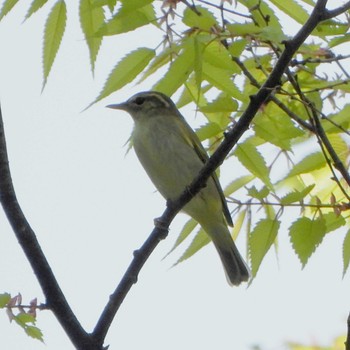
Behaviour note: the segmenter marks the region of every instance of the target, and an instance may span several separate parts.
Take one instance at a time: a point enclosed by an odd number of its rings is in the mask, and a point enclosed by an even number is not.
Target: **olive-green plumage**
[[[208,157],[196,134],[187,123],[170,98],[159,92],[150,91],[136,94],[124,103],[111,105],[107,107],[127,111],[132,117],[135,124],[132,135],[132,142],[136,153],[141,163],[155,186],[165,199],[176,199],[193,180],[198,174]],[[219,254],[225,269],[226,275],[230,284],[237,285],[249,279],[249,270],[240,255],[230,235],[227,224],[232,225],[232,221],[223,192],[216,175],[214,173],[209,179],[206,185],[182,210],[195,219],[202,227],[212,240]]]

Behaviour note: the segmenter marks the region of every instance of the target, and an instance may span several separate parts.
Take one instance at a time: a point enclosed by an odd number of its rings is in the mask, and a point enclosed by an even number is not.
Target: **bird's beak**
[[[122,110],[127,110],[127,103],[121,103],[119,104],[112,104],[105,106],[108,108]]]

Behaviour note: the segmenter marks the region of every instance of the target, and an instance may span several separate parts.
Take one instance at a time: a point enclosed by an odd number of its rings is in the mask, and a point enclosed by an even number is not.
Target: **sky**
[[[121,57],[137,46],[156,46],[151,34],[146,39],[137,32],[104,41],[93,78],[90,70],[87,50],[80,30],[74,3],[69,4],[68,28],[47,85],[42,93],[41,43],[43,26],[48,8],[22,24],[27,5],[22,3],[0,23],[0,97],[12,175],[19,201],[71,306],[86,329],[92,330],[110,294],[115,288],[131,260],[133,251],[141,246],[153,227],[153,219],[163,212],[165,203],[148,179],[131,150],[126,156],[126,144],[132,129],[132,120],[127,114],[105,108],[106,104],[122,102],[138,91],[149,89],[155,81],[146,82],[142,85],[131,84],[88,109],[82,111],[98,94],[111,69]],[[283,349],[286,341],[298,341],[310,344],[329,344],[334,337],[345,333],[347,315],[350,309],[350,282],[348,274],[343,279],[341,251],[344,232],[335,232],[327,237],[303,270],[290,245],[286,227],[280,236],[278,259],[273,249],[268,253],[255,280],[251,285],[232,288],[227,285],[218,256],[211,244],[187,262],[171,267],[180,253],[162,259],[171,248],[186,218],[182,213],[173,221],[168,239],[159,245],[140,273],[139,280],[125,300],[111,327],[106,340],[111,350],[121,348],[125,350],[140,348],[165,349],[233,349],[248,350],[257,344],[268,350]],[[21,293],[25,303],[36,297],[40,303],[45,301],[37,281],[4,215],[0,210],[0,292]],[[39,312],[36,325],[44,332],[45,344],[28,338],[18,326],[10,323],[5,312],[0,310],[0,345],[2,349],[53,350],[74,348],[50,311]],[[193,106],[182,111],[193,126],[195,113]],[[244,256],[245,237],[238,237],[237,245]]]

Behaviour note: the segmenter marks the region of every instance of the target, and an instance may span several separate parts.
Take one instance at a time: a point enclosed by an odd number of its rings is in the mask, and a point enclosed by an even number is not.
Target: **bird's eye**
[[[137,97],[134,101],[134,103],[140,106],[144,103],[145,99],[144,97]]]

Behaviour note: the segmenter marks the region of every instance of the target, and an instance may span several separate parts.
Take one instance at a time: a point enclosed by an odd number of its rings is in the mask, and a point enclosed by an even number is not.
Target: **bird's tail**
[[[215,227],[207,231],[211,238],[219,254],[221,260],[224,267],[227,279],[230,285],[238,285],[241,283],[249,280],[250,274],[249,268],[241,256],[226,226],[222,224]]]

